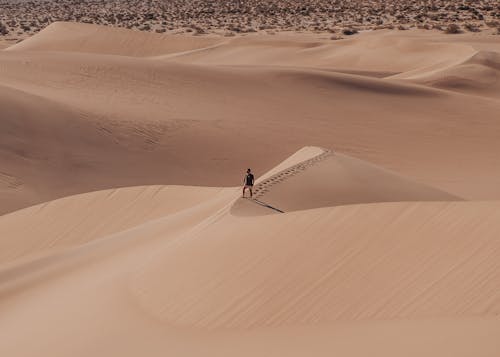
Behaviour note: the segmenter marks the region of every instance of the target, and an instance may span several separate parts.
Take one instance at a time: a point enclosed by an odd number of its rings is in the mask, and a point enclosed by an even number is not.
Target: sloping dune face
[[[482,96],[491,97],[495,99],[500,99],[500,52],[486,51],[478,51],[461,63],[443,67],[436,70],[428,70],[411,72],[396,76],[397,77],[408,79],[418,83],[445,89]]]
[[[472,204],[462,203],[392,203],[394,204],[360,205],[315,210],[302,213],[240,219],[227,217],[158,254],[151,262],[133,277],[132,286],[137,292],[140,303],[153,314],[175,324],[208,328],[241,328],[322,323],[330,321],[481,315],[497,315],[500,307],[493,298],[497,295],[499,263],[497,253],[500,241],[492,228],[499,219],[500,210],[497,203]]]
[[[462,199],[447,193],[415,182],[378,167],[330,150],[324,150],[322,153],[277,172],[257,183],[254,189],[254,198],[264,206],[268,205],[276,209],[287,212],[322,207],[362,203],[412,201],[453,201]],[[244,215],[254,213],[274,213],[269,210],[255,210],[255,206],[240,199],[234,206],[232,212],[237,215]]]
[[[58,200],[31,207],[2,217],[0,225],[0,245],[2,249],[0,256],[0,263],[6,263],[35,254],[40,254],[84,244],[93,240],[132,228],[143,223],[164,217],[208,201],[224,189],[191,187],[161,186],[143,186],[101,191],[63,198]]]
[[[204,38],[189,36],[164,36],[156,34],[109,27],[99,27],[89,24],[61,22],[55,22],[35,36],[10,47],[7,51],[49,51],[90,53],[142,57],[194,50],[217,44],[222,40],[215,38]]]
[[[17,123],[29,123],[30,131],[20,124],[0,132],[2,181],[16,180],[24,185],[2,184],[0,212],[6,212],[67,195],[122,186],[158,184],[225,186],[239,184],[242,168],[252,167],[258,177],[301,147],[313,145],[336,149],[349,155],[389,169],[420,182],[469,199],[500,198],[498,157],[500,124],[497,119],[500,104],[492,99],[495,87],[486,87],[487,95],[464,95],[441,85],[403,78],[405,74],[428,76],[434,71],[465,62],[477,52],[473,36],[451,43],[448,37],[430,36],[420,32],[375,32],[340,41],[332,41],[321,35],[256,35],[232,38],[168,36],[74,23],[54,23],[37,35],[0,53],[0,85],[3,91],[15,91],[14,95],[2,96],[1,126],[16,118]],[[36,146],[23,144],[39,140],[32,133],[48,131],[58,132],[61,140],[45,141]],[[492,54],[499,50],[487,37],[480,45],[482,51],[488,45]],[[483,65],[491,69],[496,56],[491,54]],[[62,125],[52,123],[54,118],[65,118]],[[26,103],[21,110],[19,100]],[[28,164],[22,157],[30,157]]]
[[[176,56],[179,61],[199,64],[240,65],[270,65],[327,68],[351,72],[378,75],[404,72],[418,68],[447,63],[452,64],[459,58],[472,55],[475,51],[470,45],[450,41],[442,43],[436,43],[434,38],[430,41],[414,36],[399,37],[395,32],[378,31],[364,34],[359,38],[354,38],[336,42],[326,41],[308,36],[284,35],[277,39],[269,36],[265,37],[242,37],[203,52],[182,53]]]
[[[174,353],[181,356],[208,355],[232,355],[237,348],[243,348],[242,356],[263,353],[269,348],[295,357],[314,340],[319,356],[342,352],[349,356],[364,356],[368,345],[372,353],[394,355],[416,352],[389,341],[395,339],[416,345],[419,352],[434,355],[450,353],[465,357],[469,351],[480,347],[486,356],[495,356],[500,331],[498,298],[500,241],[497,234],[500,211],[499,202],[403,202],[341,205],[281,214],[239,217],[231,213],[240,193],[235,189],[158,186],[129,188],[76,195],[0,217],[1,246],[11,248],[0,264],[0,330],[0,353],[10,355],[36,356],[41,350],[53,356],[88,354],[88,341],[104,341],[94,348],[95,355],[119,353],[130,357],[143,350],[154,356]],[[322,162],[327,151],[307,147],[286,161],[266,177],[315,159]],[[24,344],[26,326],[30,326],[30,344]],[[270,193],[286,183],[282,182],[270,187]],[[294,176],[310,177],[305,169]],[[408,194],[415,194],[414,186],[407,186]],[[283,345],[278,341],[294,340]]]

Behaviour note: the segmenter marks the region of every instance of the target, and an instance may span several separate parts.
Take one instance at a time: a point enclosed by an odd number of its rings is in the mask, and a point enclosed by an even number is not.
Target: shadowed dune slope
[[[393,77],[407,79],[413,82],[439,88],[482,96],[491,97],[496,99],[500,99],[500,52],[480,51],[461,63],[436,70],[430,70],[426,69],[418,71],[412,71]]]
[[[48,182],[52,182],[53,187],[58,185],[58,195],[64,195],[68,193],[64,185],[60,185],[61,178],[58,173],[72,169],[74,174],[90,169],[100,155],[112,155],[110,146],[86,123],[81,120],[79,113],[63,105],[58,104],[44,98],[0,85],[0,107],[2,108],[0,116],[0,159],[2,163],[0,170],[1,213],[30,205],[34,203],[51,199],[55,193],[49,189],[44,189],[43,185]],[[100,153],[100,149],[109,149],[106,153]]]
[[[58,197],[110,187],[133,185],[141,182],[156,183],[167,175],[183,175],[182,162],[172,163],[172,157],[165,149],[159,153],[152,151],[148,138],[156,133],[151,126],[146,129],[140,123],[120,126],[91,117],[86,113],[63,104],[15,89],[0,86],[0,157],[2,164],[0,171],[0,191],[1,197],[0,212],[4,213]]]
[[[10,47],[6,51],[47,51],[70,52],[80,52],[141,57],[193,50],[200,48],[212,46],[223,41],[219,38],[184,36],[167,36],[149,32],[135,31],[113,27],[71,22],[54,22],[48,26],[36,35]]]

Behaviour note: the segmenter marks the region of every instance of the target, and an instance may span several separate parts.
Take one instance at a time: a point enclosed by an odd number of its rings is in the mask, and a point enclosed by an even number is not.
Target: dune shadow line
[[[251,201],[256,203],[262,206],[276,211],[280,213],[285,213],[285,212],[279,209],[268,204],[257,199],[247,198],[248,199]]]

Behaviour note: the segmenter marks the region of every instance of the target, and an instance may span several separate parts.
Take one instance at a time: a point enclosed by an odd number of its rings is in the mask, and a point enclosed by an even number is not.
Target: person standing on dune
[[[251,172],[251,170],[252,169],[248,168],[244,179],[243,196],[244,198],[245,196],[245,192],[247,188],[249,189],[250,193],[250,198],[252,198],[253,194],[252,190],[254,183],[254,176]]]

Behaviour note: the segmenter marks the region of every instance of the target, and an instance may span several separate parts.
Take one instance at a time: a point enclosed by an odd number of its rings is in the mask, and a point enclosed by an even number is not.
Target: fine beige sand
[[[0,51],[0,289],[0,356],[333,356],[498,356],[500,349],[500,94],[500,41],[491,34],[446,35],[436,31],[367,31],[343,40],[312,33],[251,34],[237,37],[166,35],[84,24],[56,22],[32,37]],[[241,183],[247,166],[257,175],[253,199],[241,197]]]
[[[459,35],[452,37],[427,31],[382,31],[368,32],[346,40],[333,41],[320,35],[286,34],[272,36],[258,35],[230,38],[193,37],[171,36],[122,30],[85,24],[55,23],[29,39],[0,52],[1,157],[0,212],[6,212],[67,195],[121,186],[159,184],[233,186],[240,183],[242,166],[251,166],[259,176],[302,147],[312,145],[334,149],[467,199],[496,199],[500,197],[498,154],[500,129],[497,73],[499,44],[495,36]],[[472,61],[476,69],[464,73],[460,68]],[[467,77],[461,80],[446,75],[451,71]]]

